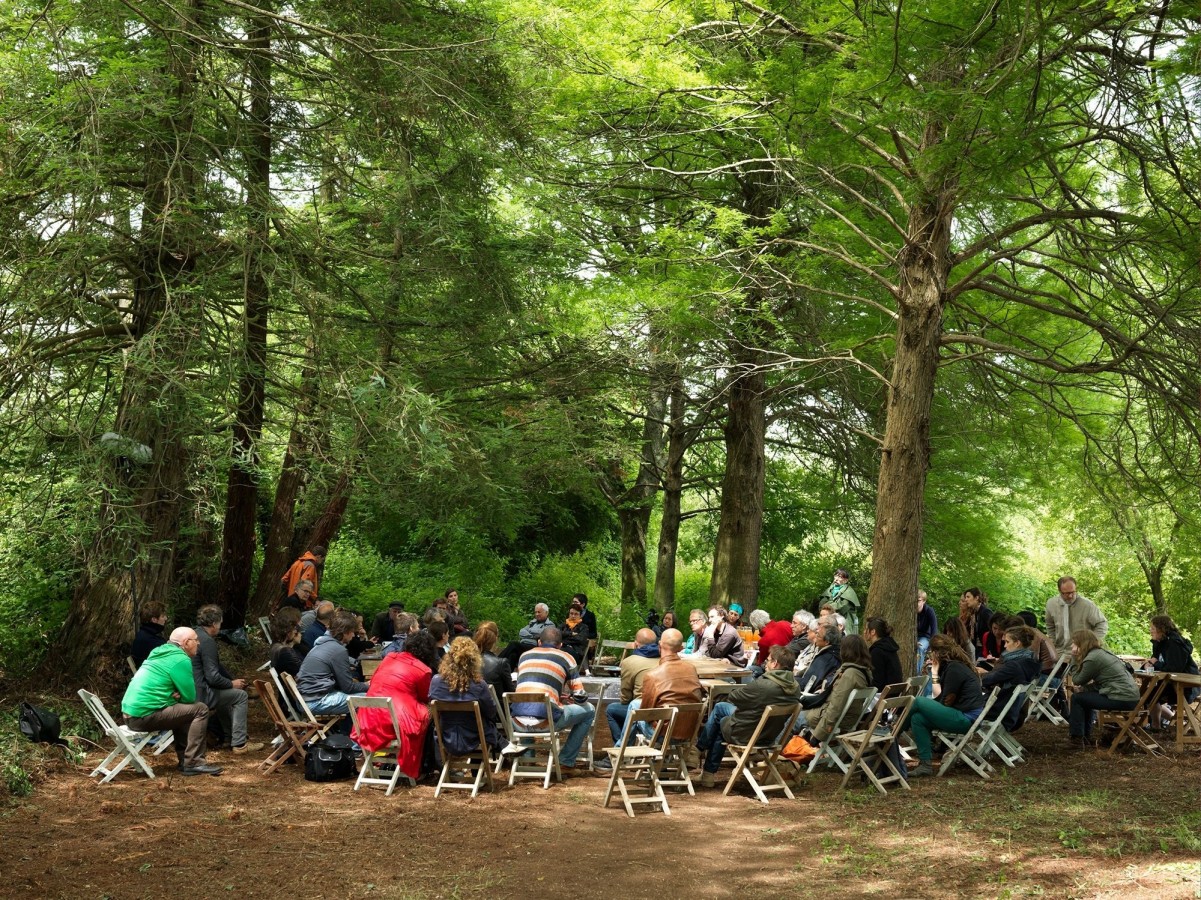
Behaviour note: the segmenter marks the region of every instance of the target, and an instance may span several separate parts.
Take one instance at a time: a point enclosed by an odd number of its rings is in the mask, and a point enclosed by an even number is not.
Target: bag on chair
[[[337,734],[332,734],[317,742],[308,749],[305,758],[305,779],[310,781],[325,782],[345,779],[354,777],[356,769],[352,742],[348,736]]]

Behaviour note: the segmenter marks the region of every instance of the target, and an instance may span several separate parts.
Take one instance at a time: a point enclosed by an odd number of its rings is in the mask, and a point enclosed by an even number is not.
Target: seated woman
[[[873,674],[872,683],[875,688],[882,691],[887,685],[901,683],[904,679],[898,651],[900,647],[891,635],[891,628],[885,619],[878,617],[870,617],[865,624],[864,636],[870,649],[871,667]]]
[[[664,631],[670,628],[677,628],[674,611],[669,610],[664,612],[661,621],[656,625],[652,627],[658,637],[661,637]]]
[[[416,780],[421,777],[429,720],[428,700],[435,659],[434,639],[426,630],[409,635],[403,652],[386,656],[372,677],[368,697],[391,697],[399,725],[402,745],[399,760],[401,773]],[[394,738],[390,721],[383,710],[366,709],[359,716],[359,730],[351,735],[366,752],[374,752],[387,746]]]
[[[573,599],[570,604],[566,621],[562,630],[562,650],[569,653],[576,662],[577,667],[581,666],[587,653],[590,636],[590,630],[583,618],[583,607],[579,600]]]
[[[271,666],[279,673],[287,672],[296,678],[299,674],[304,655],[302,649],[299,611],[290,607],[284,607],[277,612],[270,625],[274,641],[270,649]]]
[[[1032,683],[1041,673],[1041,664],[1031,648],[1035,637],[1033,629],[1022,625],[1009,627],[1004,631],[1002,639],[1004,648],[1000,660],[991,670],[976,669],[982,675],[981,684],[986,693],[995,687],[1001,687],[1002,691],[993,707],[997,714],[1008,700],[1013,688]],[[1026,704],[1023,702],[1010,709],[1002,726],[1008,731],[1015,731],[1025,720]],[[1004,621],[1023,621],[1015,617]]]
[[[480,651],[472,639],[461,637],[451,642],[449,649],[430,685],[429,696],[431,701],[445,701],[478,702],[484,727],[484,739],[492,752],[499,751],[500,743],[497,729],[498,715],[491,693],[482,677],[483,661]],[[470,713],[446,713],[441,718],[443,742],[452,754],[469,754],[480,750],[480,740],[474,715]]]
[[[976,656],[974,645],[966,627],[962,620],[957,617],[950,617],[945,621],[943,633],[950,637],[954,643],[964,651],[964,655],[971,661],[974,668]]]
[[[1152,644],[1152,658],[1149,665],[1154,671],[1198,675],[1198,665],[1192,657],[1193,649],[1192,643],[1182,636],[1171,617],[1159,614],[1150,620],[1150,633]],[[1172,706],[1165,703],[1157,703],[1151,713],[1151,725],[1162,727],[1169,723],[1174,713]],[[1191,704],[1198,696],[1198,687],[1190,687],[1184,697]]]
[[[1133,675],[1122,660],[1102,646],[1093,631],[1083,629],[1073,633],[1071,650],[1073,658],[1071,674],[1076,692],[1072,698],[1069,720],[1069,738],[1072,750],[1091,748],[1091,733],[1097,709],[1127,711],[1134,709],[1141,693]]]
[[[991,669],[1000,658],[1004,649],[1003,644],[1003,639],[1009,616],[997,615],[991,620],[989,630],[981,636],[981,659],[989,662],[985,669]]]
[[[482,661],[482,676],[485,682],[493,687],[498,701],[506,693],[514,690],[511,666],[508,660],[496,655],[494,651],[499,641],[498,625],[492,621],[483,621],[476,629],[473,640],[481,653]]]
[[[851,693],[856,690],[871,686],[873,668],[871,655],[865,640],[857,635],[848,635],[842,641],[840,647],[841,662],[826,700],[818,707],[799,713],[797,724],[808,728],[812,732],[814,745],[830,737]],[[862,712],[861,706],[859,710],[851,709],[849,718],[854,717],[847,724],[852,726]]]
[[[947,634],[939,634],[932,639],[928,656],[933,677],[933,698],[919,697],[913,702],[905,727],[911,732],[918,751],[919,765],[909,772],[910,777],[932,776],[934,772],[931,761],[933,757],[932,732],[937,731],[961,734],[966,733],[981,713],[985,702],[980,679],[975,670],[974,662],[959,644]]]

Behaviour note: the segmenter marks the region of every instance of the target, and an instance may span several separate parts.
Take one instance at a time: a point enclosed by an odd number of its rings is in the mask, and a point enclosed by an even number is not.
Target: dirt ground
[[[1201,753],[1161,757],[1062,752],[1064,730],[1035,722],[1019,734],[1032,753],[1031,761],[986,783],[961,766],[950,778],[915,780],[913,791],[883,795],[861,786],[840,795],[832,773],[811,775],[791,802],[781,798],[764,807],[739,787],[728,798],[713,790],[671,798],[671,817],[644,811],[631,821],[619,807],[601,808],[605,779],[571,779],[546,791],[529,782],[472,800],[463,794],[434,799],[432,786],[399,789],[390,799],[379,789],[352,790],[352,782],[309,784],[296,766],[262,777],[254,760],[210,751],[209,760],[227,767],[223,777],[179,778],[172,753],[155,758],[155,781],[128,771],[106,786],[88,778],[89,768],[58,763],[32,796],[0,808],[0,840],[6,862],[0,896],[49,898],[276,897],[326,898],[731,897],[749,893],[787,897],[1058,897],[1187,898],[1201,896]],[[269,736],[262,708],[252,703],[252,738]]]

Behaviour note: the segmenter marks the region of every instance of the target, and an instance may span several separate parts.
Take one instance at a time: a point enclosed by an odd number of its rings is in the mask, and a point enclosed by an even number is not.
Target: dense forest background
[[[626,632],[646,611],[735,599],[782,616],[812,604],[836,566],[908,638],[919,583],[945,617],[965,587],[981,586],[998,610],[1040,609],[1064,573],[1109,614],[1115,647],[1145,650],[1147,616],[1165,610],[1196,635],[1199,625],[1201,250],[1197,5],[1183,2],[776,2],[583,3],[474,0],[453,3],[184,0],[177,4],[10,0],[0,11],[0,671],[23,676],[42,664],[66,680],[120,665],[142,601],[167,598],[181,623],[203,602],[220,602],[233,625],[264,613],[283,570],[310,542],[330,545],[322,595],[370,615],[395,598],[418,610],[453,585],[473,620],[491,616],[512,633],[541,599],[559,616],[573,591],[589,593],[605,632]]]

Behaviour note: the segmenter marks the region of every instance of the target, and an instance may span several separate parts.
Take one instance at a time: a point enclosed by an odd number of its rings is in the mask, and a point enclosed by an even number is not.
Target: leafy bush
[[[77,764],[83,761],[84,747],[75,741],[67,748],[46,744],[35,744],[29,741],[19,729],[19,704],[0,710],[0,795],[7,794],[14,797],[29,796],[37,782],[44,778],[49,767],[60,762],[65,757]],[[93,718],[78,699],[39,695],[26,698],[30,702],[52,710],[60,716],[62,737],[77,736],[97,744],[103,739]]]

